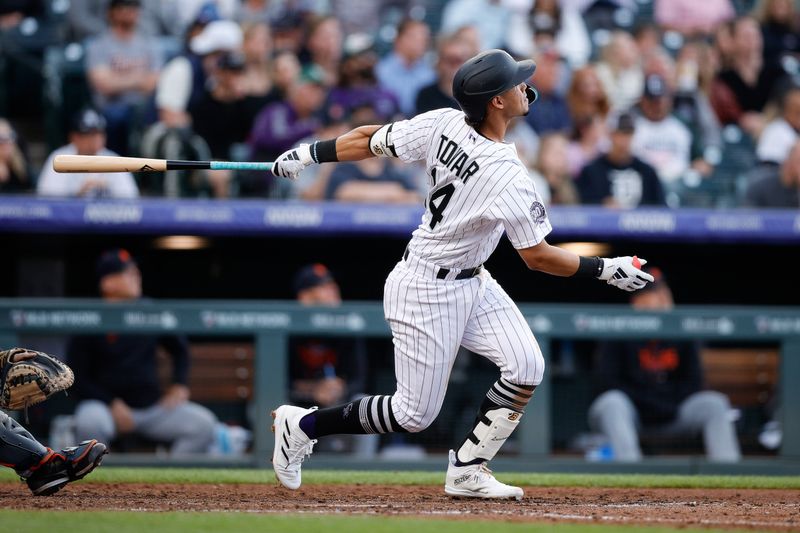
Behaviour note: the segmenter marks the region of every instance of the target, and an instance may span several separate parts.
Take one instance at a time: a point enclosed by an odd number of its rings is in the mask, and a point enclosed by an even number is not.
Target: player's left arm
[[[557,276],[567,277],[575,275],[579,267],[580,260],[580,256],[567,250],[551,245],[544,240],[534,246],[517,250],[528,268]]]
[[[557,276],[597,278],[621,289],[630,292],[643,288],[647,282],[651,282],[655,279],[648,273],[641,270],[641,266],[647,263],[646,260],[628,256],[611,258],[590,257],[580,256],[570,251],[554,246],[543,240],[534,246],[517,250],[528,268]]]

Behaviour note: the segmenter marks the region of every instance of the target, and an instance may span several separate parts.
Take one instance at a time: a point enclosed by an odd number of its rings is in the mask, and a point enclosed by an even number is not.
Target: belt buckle
[[[468,279],[472,278],[476,276],[480,273],[482,266],[478,266],[470,269],[466,269],[462,270],[458,273],[454,279],[459,280]]]

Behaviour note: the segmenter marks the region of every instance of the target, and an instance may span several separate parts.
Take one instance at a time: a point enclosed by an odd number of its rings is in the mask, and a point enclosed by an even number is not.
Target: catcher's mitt
[[[74,378],[72,370],[64,363],[45,353],[21,348],[15,348],[0,352],[0,408],[13,410],[25,408],[43,401],[56,392],[67,389],[73,384]]]

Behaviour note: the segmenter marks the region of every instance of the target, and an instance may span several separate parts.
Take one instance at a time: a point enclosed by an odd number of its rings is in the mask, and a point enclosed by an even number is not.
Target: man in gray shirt
[[[141,10],[137,27],[139,31],[151,37],[170,36],[180,39],[186,30],[185,15],[178,0],[141,0]],[[78,41],[82,41],[87,38],[99,36],[108,28],[107,13],[110,0],[70,0],[67,15],[68,33],[71,39]],[[190,10],[192,14],[200,10],[200,6]],[[213,8],[216,12],[215,4],[210,4]]]
[[[97,107],[101,109],[107,120],[108,148],[125,156],[128,151],[127,140],[132,120],[136,109],[140,111],[151,105],[150,98],[155,88],[162,62],[159,50],[152,40],[137,32],[137,25],[140,8],[140,0],[111,0],[108,10],[109,30],[89,43],[87,51],[87,68],[89,81]]]
[[[746,192],[744,203],[750,207],[765,207],[795,209],[800,207],[800,140],[793,145],[786,159],[780,167],[770,166],[760,172],[760,175],[751,182]]]

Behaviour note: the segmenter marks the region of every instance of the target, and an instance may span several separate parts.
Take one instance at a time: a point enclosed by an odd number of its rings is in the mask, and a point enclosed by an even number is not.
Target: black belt
[[[482,266],[478,266],[470,269],[466,269],[462,270],[456,275],[455,280],[459,280],[468,279],[479,275],[482,269]],[[450,273],[451,269],[440,267],[436,274],[437,279],[445,279],[449,273]],[[409,255],[409,251],[407,247],[403,255],[403,259],[407,260]]]

